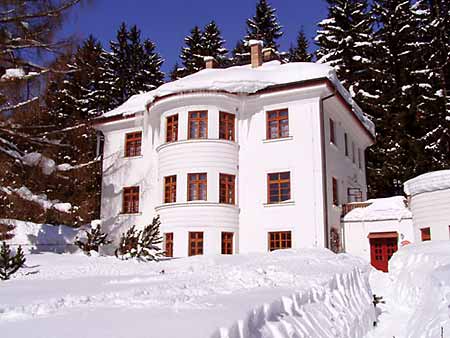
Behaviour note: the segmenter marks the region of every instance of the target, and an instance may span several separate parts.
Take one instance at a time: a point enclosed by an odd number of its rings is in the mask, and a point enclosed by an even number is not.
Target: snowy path
[[[350,337],[348,332],[356,332],[352,337],[359,338],[367,331],[374,317],[367,278],[359,271],[368,267],[360,261],[347,255],[335,255],[325,250],[287,250],[266,254],[202,257],[194,257],[147,264],[130,261],[124,262],[112,257],[86,257],[82,255],[41,254],[28,256],[28,265],[35,268],[25,269],[17,278],[0,284],[0,338],[76,338],[120,337],[149,338],[198,338],[209,337],[222,338],[259,337],[262,331],[265,337],[290,337],[293,332],[300,333],[298,337],[328,337],[340,332],[340,336]],[[39,271],[35,274],[23,275],[28,271]]]

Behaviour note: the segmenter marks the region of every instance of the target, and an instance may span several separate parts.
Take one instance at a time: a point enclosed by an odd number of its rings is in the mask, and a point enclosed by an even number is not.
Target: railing
[[[343,217],[348,213],[354,209],[359,208],[364,208],[372,204],[373,203],[367,202],[354,202],[350,203],[347,203],[342,205],[341,217]]]

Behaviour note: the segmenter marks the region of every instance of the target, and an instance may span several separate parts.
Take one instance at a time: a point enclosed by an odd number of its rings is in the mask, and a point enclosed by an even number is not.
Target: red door
[[[371,252],[371,264],[377,269],[386,272],[388,271],[388,261],[397,250],[398,248],[397,244],[398,240],[398,236],[397,233],[370,233],[369,237]]]

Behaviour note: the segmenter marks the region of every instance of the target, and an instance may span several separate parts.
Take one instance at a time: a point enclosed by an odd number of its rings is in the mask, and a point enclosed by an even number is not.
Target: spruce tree
[[[248,64],[251,62],[250,55],[250,50],[244,41],[240,40],[239,40],[232,51],[232,55],[231,62],[234,65],[241,65]]]
[[[312,58],[312,56],[308,51],[308,49],[309,45],[303,29],[303,27],[299,32],[297,36],[296,46],[295,47],[291,45],[291,46],[288,53],[288,58],[289,62],[311,62]]]
[[[371,48],[371,39],[373,32],[373,24],[366,0],[327,0],[328,4],[328,17],[317,24],[320,28],[315,39],[319,48],[317,51],[317,62],[322,63],[326,63],[335,68],[339,78],[343,84],[357,100],[360,103],[364,102],[364,98],[363,94],[368,84],[363,82],[371,81],[369,72]]]
[[[376,0],[374,6],[374,13],[378,28],[374,37],[371,73],[374,83],[368,90],[365,101],[374,119],[377,131],[377,143],[368,149],[368,167],[367,171],[369,190],[370,195],[379,197],[390,196],[401,193],[401,183],[421,173],[426,156],[420,139],[423,134],[423,130],[418,112],[422,90],[417,75],[421,68],[421,63],[418,57],[420,42],[418,44],[417,23],[414,19],[409,1],[399,0]]]
[[[276,41],[283,35],[282,28],[277,19],[276,14],[276,9],[272,8],[266,0],[259,0],[256,6],[256,14],[251,18],[247,19],[247,34],[245,38],[247,42],[252,39],[262,40],[264,48],[271,48],[277,51],[279,46]]]
[[[26,261],[24,254],[22,250],[21,246],[19,246],[16,253],[14,255],[11,251],[10,246],[3,241],[0,250],[0,280],[8,280],[15,273],[21,268],[23,267]]]
[[[203,49],[203,34],[201,30],[197,25],[191,30],[190,35],[185,37],[185,47],[183,47],[180,57],[182,61],[183,67],[182,76],[190,75],[204,68]]]
[[[202,56],[211,56],[215,58],[219,65],[223,64],[226,58],[227,50],[224,46],[225,40],[222,38],[221,33],[217,25],[214,21],[209,22],[204,28],[202,36]]]

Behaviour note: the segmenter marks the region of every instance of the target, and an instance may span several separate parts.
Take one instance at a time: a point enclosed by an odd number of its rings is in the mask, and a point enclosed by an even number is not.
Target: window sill
[[[286,137],[270,139],[262,139],[263,143],[267,143],[278,142],[292,140],[293,138],[293,136],[290,136]]]
[[[143,158],[143,155],[139,155],[135,156],[124,156],[123,158],[126,160],[130,160],[134,159]]]
[[[287,200],[289,201],[285,201],[277,203],[263,203],[263,206],[266,207],[272,207],[287,206],[291,206],[295,205],[295,201],[291,200]]]
[[[124,213],[122,212],[117,215],[121,217],[136,216],[141,216],[142,214],[142,212],[134,213]]]

